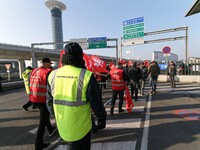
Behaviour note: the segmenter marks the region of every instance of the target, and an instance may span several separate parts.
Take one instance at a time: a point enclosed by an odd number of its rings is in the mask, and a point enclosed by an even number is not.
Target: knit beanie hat
[[[72,65],[74,66],[83,68],[84,67],[85,69],[85,62],[83,58],[83,50],[79,44],[75,42],[72,42],[68,44],[65,47],[65,53],[62,57],[62,64],[65,65]]]

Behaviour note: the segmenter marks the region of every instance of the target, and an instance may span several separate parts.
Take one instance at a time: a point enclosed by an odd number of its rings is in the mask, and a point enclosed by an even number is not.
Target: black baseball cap
[[[43,58],[41,62],[42,63],[51,63],[52,64],[49,58]]]

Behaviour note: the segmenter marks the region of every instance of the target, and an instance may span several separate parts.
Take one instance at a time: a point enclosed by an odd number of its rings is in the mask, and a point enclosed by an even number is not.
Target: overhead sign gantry
[[[79,43],[79,44],[83,49],[84,50],[90,49],[105,48],[116,48],[116,63],[118,60],[118,38],[113,38],[101,37],[98,37],[94,38],[90,38],[72,39],[70,41],[58,42],[53,42],[37,43],[33,43],[31,44],[32,52],[32,67],[36,68],[37,66],[37,61],[35,56],[35,52],[37,51],[35,48],[35,46],[48,45],[62,44],[66,44],[71,42],[75,42]],[[107,41],[114,41],[115,43],[115,45],[112,45],[108,46]],[[52,49],[52,51],[57,52],[59,51],[57,51]]]

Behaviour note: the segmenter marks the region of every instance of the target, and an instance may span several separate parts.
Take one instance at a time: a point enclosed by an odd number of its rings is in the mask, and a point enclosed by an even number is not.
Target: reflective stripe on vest
[[[31,87],[44,88],[46,88],[46,85],[33,84],[30,84],[30,88]]]
[[[124,80],[113,80],[115,79],[111,80],[114,82],[124,82]]]
[[[54,110],[56,121],[56,122],[60,135],[64,141],[76,141],[81,139],[90,131],[92,126],[91,119],[91,110],[90,105],[86,98],[86,94],[88,86],[92,73],[88,70],[75,67],[68,65],[67,65],[60,68],[55,71],[54,71],[49,75],[48,80],[49,83],[51,88],[51,92],[54,99],[53,102]]]
[[[31,90],[30,94],[37,96],[46,96],[46,93],[38,92],[32,92]]]
[[[112,82],[112,86],[120,86],[118,87],[123,86],[124,86],[124,82],[123,84],[115,83],[117,84],[113,83]]]

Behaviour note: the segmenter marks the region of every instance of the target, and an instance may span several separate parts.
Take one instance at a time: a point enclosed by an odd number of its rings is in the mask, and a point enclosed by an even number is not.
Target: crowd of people
[[[143,63],[137,64],[137,62],[129,62],[129,66],[120,62],[116,66],[114,65],[107,68],[108,72],[98,73],[94,73],[86,69],[85,62],[83,58],[83,51],[78,43],[73,42],[65,45],[65,52],[62,56],[61,62],[63,66],[53,71],[51,65],[52,64],[49,58],[42,58],[41,67],[37,68],[27,67],[26,71],[22,74],[27,93],[29,96],[28,102],[22,106],[27,111],[29,106],[33,105],[33,108],[38,108],[40,113],[39,123],[35,143],[35,149],[40,150],[49,146],[49,143],[42,142],[46,127],[50,137],[58,130],[59,134],[63,140],[68,142],[71,150],[89,150],[91,145],[91,129],[94,133],[99,129],[104,129],[106,126],[106,118],[107,114],[102,100],[102,88],[106,89],[107,80],[111,80],[112,92],[112,97],[110,109],[110,114],[114,115],[115,104],[118,94],[119,96],[118,114],[125,110],[122,108],[124,99],[125,85],[130,85],[131,93],[131,97],[134,101],[138,101],[138,93],[144,96],[145,85],[147,77],[150,77],[150,84],[152,88],[149,94],[155,94],[158,76],[160,73],[160,69],[156,61],[153,61],[149,64]],[[174,77],[176,73],[172,72],[175,68],[173,63],[171,61],[168,69],[172,87],[175,87]],[[50,118],[50,114],[56,121],[56,126],[51,125]],[[96,115],[98,122],[96,126],[93,115]]]

